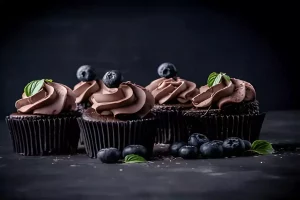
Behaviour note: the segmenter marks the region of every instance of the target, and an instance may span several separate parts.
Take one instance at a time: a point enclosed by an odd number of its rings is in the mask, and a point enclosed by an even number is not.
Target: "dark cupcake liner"
[[[238,137],[242,139],[248,140],[252,142],[259,139],[262,126],[266,113],[262,113],[257,115],[221,115],[197,117],[195,116],[186,116],[186,126],[189,127],[189,133],[193,133],[197,132],[205,135],[211,140],[224,140],[229,137]]]
[[[76,152],[78,144],[80,131],[77,122],[76,117],[63,117],[55,118],[51,117],[47,118],[40,117],[29,117],[25,118],[11,117],[7,116],[6,120],[12,141],[13,147],[14,152],[22,155],[29,156],[34,156],[66,154],[72,154]]]
[[[157,120],[153,118],[149,119],[136,120],[120,121],[90,121],[79,118],[77,120],[82,134],[86,151],[89,157],[93,158],[97,158],[97,152],[104,148],[108,148],[113,147],[119,149],[121,152],[126,146],[136,144],[142,145],[146,148],[148,153],[149,158],[152,154],[153,150],[155,133],[156,129],[156,124]]]
[[[157,131],[157,133],[155,139],[155,143],[160,144],[158,143],[167,144],[171,144],[175,142],[183,141],[187,141],[187,140],[189,136],[188,130],[186,126],[183,114],[181,110],[163,110],[161,111],[159,110],[154,111],[154,112],[158,120]]]

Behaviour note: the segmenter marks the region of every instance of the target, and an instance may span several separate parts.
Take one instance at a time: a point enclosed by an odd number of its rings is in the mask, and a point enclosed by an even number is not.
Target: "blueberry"
[[[123,81],[124,80],[123,76],[121,72],[117,70],[111,70],[107,72],[106,72],[103,77],[102,80],[105,85],[109,88],[115,88],[119,87],[119,86]]]
[[[106,163],[117,163],[118,161],[121,157],[121,153],[118,149],[114,148],[104,148],[106,149],[102,149],[97,153],[97,157],[101,162]]]
[[[170,147],[170,154],[175,157],[178,157],[179,151],[179,150],[181,147],[186,145],[186,143],[184,142],[177,142],[173,143]]]
[[[252,149],[251,148],[251,143],[247,140],[243,140],[245,147],[245,151]]]
[[[76,74],[79,81],[91,81],[96,79],[96,74],[95,70],[90,66],[88,65],[84,65],[80,67],[79,67]]]
[[[157,71],[159,76],[162,77],[168,78],[172,78],[177,76],[177,70],[175,66],[174,65],[174,64],[166,62],[167,63],[164,63],[159,66]]]
[[[141,145],[130,145],[126,147],[123,150],[122,155],[124,158],[128,155],[131,154],[135,154],[140,156],[146,158],[147,154],[147,151],[145,147]]]
[[[186,146],[182,146],[179,150],[179,156],[183,158],[184,159],[196,159],[198,156],[198,151],[197,147],[193,146],[192,146],[184,145]]]
[[[188,139],[188,145],[194,146],[198,148],[203,144],[209,141],[209,140],[205,135],[198,133],[193,133]]]
[[[201,155],[206,158],[219,158],[223,156],[223,146],[222,148],[223,141],[218,140],[215,140],[208,142],[201,145],[200,150]]]
[[[242,155],[245,150],[245,146],[244,141],[239,138],[235,137],[232,137],[228,138],[224,141],[222,147],[223,145],[223,150],[225,155],[230,157],[233,156],[238,156]]]

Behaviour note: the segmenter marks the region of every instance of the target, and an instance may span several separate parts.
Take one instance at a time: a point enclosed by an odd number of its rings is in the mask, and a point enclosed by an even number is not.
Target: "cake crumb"
[[[262,161],[259,163],[264,163]]]
[[[177,162],[176,162],[175,164],[181,164]]]
[[[70,167],[76,167],[78,165],[70,165]]]
[[[157,165],[158,169],[160,166],[161,165]]]
[[[124,169],[119,169],[120,172],[124,171],[122,170]]]

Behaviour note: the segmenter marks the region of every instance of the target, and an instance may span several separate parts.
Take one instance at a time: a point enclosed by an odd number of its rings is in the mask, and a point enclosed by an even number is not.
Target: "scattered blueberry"
[[[245,146],[244,141],[239,138],[235,137],[232,137],[228,138],[224,141],[222,147],[223,145],[223,150],[225,155],[230,157],[231,156],[238,156],[242,155],[245,150]]]
[[[117,163],[118,161],[121,157],[121,153],[118,149],[114,148],[104,148],[106,149],[102,149],[97,153],[97,157],[101,162],[106,163]]]
[[[95,70],[90,66],[88,65],[84,65],[80,67],[79,67],[76,74],[79,81],[91,81],[96,79],[96,74]]]
[[[145,158],[147,157],[147,151],[145,147],[141,145],[130,145],[128,146],[123,149],[122,155],[125,159],[126,155],[132,154],[135,154]]]
[[[246,140],[243,140],[245,147],[245,151],[250,150],[251,149],[251,145],[250,141]]]
[[[173,143],[170,147],[170,154],[175,157],[176,157],[180,156],[178,155],[179,153],[179,149],[183,146],[188,145],[184,142],[177,142]]]
[[[183,158],[184,159],[196,159],[198,156],[198,151],[197,147],[193,146],[192,146],[184,145],[186,146],[182,146],[179,150],[179,156]]]
[[[177,70],[175,66],[174,65],[174,64],[166,62],[167,63],[164,63],[159,66],[157,71],[159,76],[162,77],[168,78],[172,78],[177,76]]]
[[[194,146],[198,148],[200,148],[201,145],[209,141],[209,140],[205,135],[198,133],[193,133],[188,139],[188,145]]]
[[[223,141],[215,140],[208,142],[201,145],[200,150],[201,155],[206,158],[219,158],[223,156],[223,146],[222,148]]]
[[[115,88],[119,87],[119,86],[123,81],[124,80],[123,76],[121,72],[117,70],[111,70],[107,72],[106,72],[103,77],[102,80],[105,85],[109,88]]]

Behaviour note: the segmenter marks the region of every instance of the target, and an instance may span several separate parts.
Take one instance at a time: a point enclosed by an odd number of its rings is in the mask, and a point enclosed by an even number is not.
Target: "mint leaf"
[[[266,154],[270,154],[274,153],[274,150],[271,143],[268,142],[263,140],[257,140],[252,143],[250,151],[256,152],[256,153],[264,155]]]
[[[45,82],[52,82],[52,79],[43,79],[39,80],[34,80],[30,82],[25,86],[24,91],[24,92],[28,98],[29,97],[32,96],[38,93],[44,85]]]
[[[213,86],[214,81],[218,75],[218,73],[214,72],[212,72],[209,76],[207,81],[207,85],[210,87]]]
[[[230,81],[230,77],[225,73],[222,73],[221,71],[222,76],[226,81]]]
[[[30,82],[25,86],[24,91],[25,94],[28,98],[29,94],[29,90],[30,86],[32,83],[32,81]]]
[[[217,85],[219,83],[220,83],[222,76],[222,74],[218,74],[215,79],[212,86]]]
[[[142,157],[138,155],[132,154],[130,154],[126,156],[124,160],[125,163],[139,163],[146,162],[146,160]]]
[[[227,75],[225,74],[227,73],[219,72],[221,73],[212,72],[209,76],[207,82],[208,87],[211,87],[216,85],[220,83],[223,77],[226,81],[230,81],[230,77]]]

